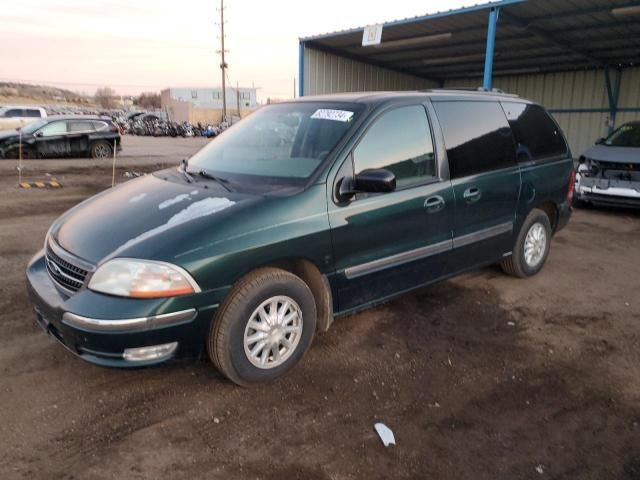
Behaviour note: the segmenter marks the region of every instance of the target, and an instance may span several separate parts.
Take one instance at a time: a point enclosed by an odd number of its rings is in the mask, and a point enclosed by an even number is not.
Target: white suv
[[[39,107],[23,106],[2,106],[0,109],[0,130],[20,128],[25,125],[39,119],[46,119],[47,115],[45,110]]]

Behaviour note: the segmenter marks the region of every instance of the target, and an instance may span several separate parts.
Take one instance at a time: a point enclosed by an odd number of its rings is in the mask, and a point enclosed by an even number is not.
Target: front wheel
[[[541,270],[545,262],[549,252],[552,232],[549,218],[545,212],[539,209],[533,209],[524,221],[515,243],[511,254],[501,262],[501,267],[505,273],[522,278],[533,276]]]
[[[237,385],[248,385],[268,382],[282,376],[298,363],[311,344],[316,330],[317,311],[313,295],[305,282],[292,273],[276,268],[262,268],[251,273],[239,281],[218,311],[210,329],[207,344],[209,356],[220,372]]]

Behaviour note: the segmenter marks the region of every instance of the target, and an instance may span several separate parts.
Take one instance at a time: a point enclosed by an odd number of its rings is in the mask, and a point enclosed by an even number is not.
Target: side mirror
[[[596,141],[596,145],[604,144],[606,140],[603,136],[602,138],[600,138]]]
[[[363,171],[355,177],[355,187],[356,191],[372,193],[385,193],[394,191],[396,187],[396,177],[391,171],[384,169],[368,169]]]
[[[35,136],[38,137],[43,137],[43,132],[36,132]]]
[[[394,191],[396,187],[396,179],[394,174],[388,170],[384,169],[367,169],[356,175],[355,179],[350,176],[346,176],[341,179],[338,184],[336,195],[339,201],[347,201],[356,194],[360,192],[373,193],[384,193]]]

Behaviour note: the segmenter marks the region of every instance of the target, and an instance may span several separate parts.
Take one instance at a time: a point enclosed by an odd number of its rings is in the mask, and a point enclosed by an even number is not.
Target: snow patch
[[[135,203],[141,200],[146,197],[147,194],[146,193],[142,193],[140,194],[135,196],[129,199],[129,203]]]
[[[171,206],[177,203],[179,203],[190,198],[189,194],[180,194],[175,197],[164,201],[159,204],[158,207],[161,210]]]
[[[209,197],[191,204],[186,208],[172,216],[166,223],[147,231],[128,241],[116,250],[119,252],[145,240],[177,226],[198,218],[216,213],[232,206],[236,203],[224,197]]]

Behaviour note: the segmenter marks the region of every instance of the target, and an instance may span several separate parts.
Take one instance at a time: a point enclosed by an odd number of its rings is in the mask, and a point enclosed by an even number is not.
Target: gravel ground
[[[319,335],[303,362],[285,378],[273,384],[242,390],[224,380],[206,360],[130,371],[99,368],[75,358],[37,328],[25,292],[23,273],[29,257],[41,247],[47,227],[62,211],[111,184],[111,164],[79,159],[25,161],[25,176],[32,181],[55,176],[65,187],[55,190],[16,189],[15,162],[0,161],[0,267],[5,274],[0,287],[0,479],[222,478],[227,479],[510,479],[640,479],[640,298],[638,294],[640,263],[640,213],[602,210],[576,210],[569,226],[555,237],[547,264],[540,274],[528,280],[513,279],[490,267],[418,291],[377,308],[339,319],[326,334]],[[122,182],[125,169],[148,171],[180,161],[207,140],[125,137],[116,178]],[[380,420],[393,430],[398,445],[384,449],[372,426]]]

